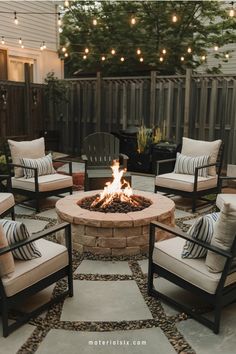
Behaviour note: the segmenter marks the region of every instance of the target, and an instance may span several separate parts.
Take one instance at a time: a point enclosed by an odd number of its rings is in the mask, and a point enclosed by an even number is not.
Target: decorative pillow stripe
[[[220,213],[212,213],[198,218],[188,231],[188,233],[192,238],[200,240],[207,244],[210,244],[213,235],[214,229],[215,224],[218,218]],[[203,247],[196,244],[190,241],[186,241],[181,254],[182,258],[202,258],[206,256],[207,254],[207,250]]]
[[[210,156],[201,156],[193,157],[182,155],[184,154],[177,153],[177,157],[174,170],[175,173],[179,173],[193,175],[195,174],[195,168],[198,167],[203,166],[208,164]],[[202,177],[207,177],[208,175],[208,170],[207,168],[203,168],[198,171],[198,175]]]
[[[53,167],[52,158],[52,157],[51,153],[39,159],[35,159],[21,158],[20,161],[21,164],[28,167],[32,167],[37,168],[38,172],[38,176],[42,175],[46,175],[56,173],[56,172]],[[30,178],[34,177],[34,170],[23,168],[25,178]]]
[[[26,240],[26,239],[30,238],[30,236],[26,227],[23,223],[10,220],[6,220],[2,219],[0,222],[2,225],[9,245],[12,245],[20,241]],[[41,253],[37,248],[34,242],[32,242],[28,244],[17,249],[13,251],[12,252],[14,258],[21,260],[32,260],[30,259],[41,257]]]

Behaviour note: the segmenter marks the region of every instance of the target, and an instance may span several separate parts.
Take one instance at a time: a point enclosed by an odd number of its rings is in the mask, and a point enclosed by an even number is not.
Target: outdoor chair
[[[9,139],[5,149],[6,151],[6,157],[9,173],[11,176],[10,191],[15,194],[26,196],[28,200],[35,200],[36,204],[36,211],[40,212],[40,200],[47,197],[54,196],[59,196],[63,193],[68,193],[72,194],[72,188],[73,184],[72,175],[72,162],[60,159],[52,159],[50,155],[45,156],[45,149],[44,138],[40,138],[32,141],[15,141]],[[52,163],[57,161],[65,164],[69,164],[69,175],[57,173],[54,169]]]
[[[112,176],[112,172],[111,167],[113,160],[120,160],[120,168],[127,169],[127,156],[119,152],[119,139],[113,135],[109,133],[102,132],[98,132],[89,135],[84,139],[83,146],[83,153],[82,158],[85,163],[85,190],[99,189],[104,188],[106,182],[110,181]],[[130,176],[127,173],[123,176],[127,178],[126,179],[130,180]]]
[[[212,201],[203,197],[212,194],[218,194],[220,190],[220,182],[218,177],[220,176],[222,166],[224,145],[221,140],[218,140],[210,142],[190,139],[184,137],[182,147],[181,154],[177,153],[177,158],[157,161],[157,174],[155,182],[155,192],[162,192],[166,195],[178,195],[192,199],[192,212],[195,212],[197,200],[200,199],[208,203]],[[165,164],[170,166],[170,173],[159,174],[160,167]],[[175,163],[174,172],[173,169],[173,164]]]
[[[235,193],[220,193],[217,195],[216,202],[216,206],[221,210],[224,203],[229,203],[235,206],[236,209],[236,190],[235,188]],[[222,191],[223,186],[222,185],[224,181],[229,182],[229,181],[233,181],[236,182],[236,177],[234,176],[223,176],[221,177],[220,178],[220,190]]]
[[[0,218],[2,218],[7,215],[10,214],[11,214],[12,220],[15,220],[15,214],[14,210],[15,202],[14,197],[12,193],[4,192],[0,192]],[[8,190],[10,181],[10,176],[6,175],[0,175],[1,182],[4,180],[8,181],[7,182],[5,189]]]
[[[0,272],[4,268],[9,270],[9,266],[12,268],[10,274],[0,277],[0,308],[2,320],[3,332],[3,336],[6,337],[12,332],[23,324],[27,322],[33,317],[38,315],[53,304],[62,300],[68,295],[72,298],[73,294],[72,250],[71,233],[71,227],[69,223],[63,223],[34,234],[28,238],[13,244],[0,248],[0,258],[1,262],[5,262],[5,267],[1,267]],[[29,297],[41,291],[61,279],[67,277],[68,283],[68,287],[59,293],[53,294],[50,300],[32,311],[22,314],[20,309],[20,315],[15,319],[17,307],[26,301],[30,301]],[[34,258],[29,260],[21,260],[13,259],[13,264],[5,257],[12,257],[12,252],[16,251],[20,248],[32,245],[33,242],[42,255],[38,258]],[[61,230],[64,230],[65,242],[66,246],[46,240],[45,237]],[[11,316],[13,310],[14,317]],[[16,320],[12,323],[12,319]]]
[[[236,254],[236,232],[235,228],[232,237],[232,247],[227,251],[217,246],[205,243],[199,239],[193,238],[188,234],[183,232],[178,228],[172,227],[156,222],[152,222],[150,226],[149,260],[148,279],[148,295],[161,299],[194,318],[198,321],[212,330],[216,335],[219,331],[221,314],[222,307],[236,301],[236,276],[235,267],[232,267],[232,261]],[[212,273],[206,265],[204,258],[182,258],[181,253],[186,240],[191,240],[195,246],[202,246],[205,250],[212,251],[216,257],[223,257],[224,264],[222,272]],[[161,277],[181,288],[198,297],[199,300],[203,300],[207,306],[202,309],[195,309],[192,305],[188,306],[184,300],[181,303],[175,299],[172,292],[171,298],[167,292],[163,293],[159,292],[158,287],[158,281]],[[167,232],[175,237],[159,242],[155,242],[155,234],[157,229]],[[205,317],[203,312],[209,312],[209,307],[213,307],[213,320]],[[153,282],[154,274],[158,275],[156,280],[155,287]]]

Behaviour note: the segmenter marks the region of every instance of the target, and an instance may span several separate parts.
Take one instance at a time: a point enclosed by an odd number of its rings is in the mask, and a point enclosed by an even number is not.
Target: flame
[[[127,181],[123,179],[122,178],[127,169],[123,169],[119,170],[119,161],[115,160],[114,159],[112,167],[111,165],[113,181],[111,182],[107,182],[105,187],[103,191],[101,192],[99,197],[95,199],[91,205],[91,207],[94,207],[99,205],[99,207],[104,208],[111,203],[115,199],[120,198],[118,199],[122,202],[131,202],[130,198],[133,194],[133,191],[128,181]],[[134,203],[133,200],[132,203]]]

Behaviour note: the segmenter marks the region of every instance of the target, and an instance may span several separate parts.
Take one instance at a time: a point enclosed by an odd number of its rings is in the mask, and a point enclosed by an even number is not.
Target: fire
[[[129,182],[122,178],[124,174],[126,171],[126,169],[123,169],[119,170],[119,161],[115,160],[114,159],[112,167],[111,165],[113,181],[111,182],[107,182],[105,188],[104,186],[104,190],[100,193],[100,196],[95,199],[91,205],[91,207],[94,207],[99,206],[100,208],[104,208],[115,200],[119,199],[122,202],[136,203],[130,198],[133,194],[133,190],[130,186]]]

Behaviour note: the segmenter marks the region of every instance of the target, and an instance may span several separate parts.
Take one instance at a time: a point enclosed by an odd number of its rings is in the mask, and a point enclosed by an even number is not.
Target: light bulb
[[[180,59],[182,61],[184,61],[184,57],[182,55]]]
[[[125,59],[126,58],[122,57],[120,59],[123,63]]]
[[[87,48],[85,48],[85,52],[86,54],[89,53],[89,49]]]
[[[1,44],[4,45],[5,43],[5,39],[3,35],[1,38]]]
[[[163,62],[164,60],[163,56],[162,58],[161,56],[159,59],[160,62]]]
[[[172,17],[172,22],[175,23],[176,23],[178,19],[176,15],[174,14]]]
[[[141,54],[141,50],[139,49],[137,49],[136,53],[137,51],[137,55],[140,55]]]
[[[216,50],[217,52],[219,48],[216,44],[214,47],[215,52]]]
[[[22,50],[24,47],[23,43],[21,46]]]
[[[43,48],[44,50],[42,43],[40,46],[40,50],[43,51]]]
[[[62,49],[62,52],[66,52],[66,48],[64,46]]]
[[[83,58],[84,60],[88,58],[87,57],[86,55],[83,55]]]
[[[46,49],[46,45],[44,40],[43,43],[43,49]]]
[[[135,25],[136,24],[136,20],[133,16],[130,21],[132,25]]]
[[[144,61],[143,57],[140,57],[139,61],[140,59],[140,62],[142,62]]]
[[[206,56],[204,55],[202,55],[201,58],[202,61],[205,61],[206,60]]]
[[[105,56],[102,56],[101,59],[103,61],[105,61],[106,57],[105,59]]]
[[[64,56],[67,57],[68,57],[68,53],[65,53]]]
[[[58,30],[59,33],[62,33],[63,31],[62,27],[59,27]]]
[[[227,58],[229,58],[229,54],[227,52],[225,55],[225,58],[229,59]]]
[[[189,53],[193,52],[192,51],[191,47],[188,47],[187,52]]]
[[[23,39],[19,38],[19,44],[22,44],[22,40]]]
[[[232,9],[234,8],[230,9],[229,14],[230,17],[234,17],[235,13],[234,9]]]
[[[93,20],[92,22],[95,27],[97,24],[97,19],[93,19]]]
[[[64,5],[64,7],[69,7],[69,1],[67,0],[65,0]]]
[[[163,49],[162,52],[164,54],[166,54],[167,50],[166,52],[166,49]]]
[[[15,25],[18,25],[19,22],[17,16],[16,12],[14,12],[14,21]]]
[[[115,55],[116,52],[115,49],[112,49],[111,52],[112,55]]]

